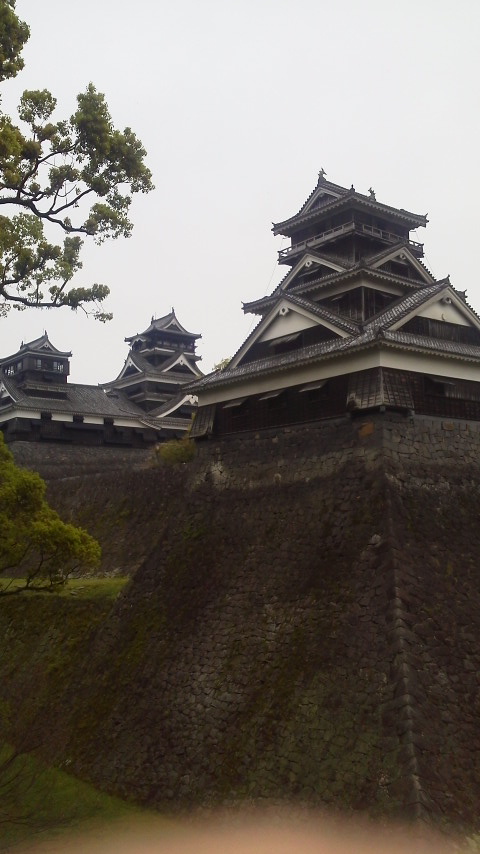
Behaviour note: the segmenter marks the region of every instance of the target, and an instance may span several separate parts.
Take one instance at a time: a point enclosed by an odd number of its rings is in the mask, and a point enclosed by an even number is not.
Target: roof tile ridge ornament
[[[325,177],[327,173],[325,171],[322,167],[318,173],[318,177],[317,186],[321,184],[325,184],[326,183],[326,179]]]

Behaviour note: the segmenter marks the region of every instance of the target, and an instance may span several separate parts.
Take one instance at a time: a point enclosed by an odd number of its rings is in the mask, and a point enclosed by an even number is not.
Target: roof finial
[[[369,193],[370,197],[372,200],[376,200],[375,192],[374,191],[372,187],[369,188]]]
[[[324,181],[324,177],[326,174],[326,173],[322,166],[318,174],[318,181],[319,183]]]

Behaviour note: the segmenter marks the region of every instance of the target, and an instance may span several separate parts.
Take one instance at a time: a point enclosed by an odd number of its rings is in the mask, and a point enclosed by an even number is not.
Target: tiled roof
[[[364,344],[375,340],[375,334],[373,330],[353,338],[339,338],[311,345],[301,349],[283,354],[270,356],[229,369],[229,368],[209,374],[200,380],[185,387],[193,393],[207,387],[228,385],[242,379],[247,376],[272,373],[287,369],[294,365],[303,365],[320,357],[326,357],[332,354],[355,348],[360,344]]]
[[[25,387],[18,385],[13,378],[2,377],[3,381],[16,406],[25,409],[35,411],[41,410],[60,413],[75,413],[87,415],[134,417],[138,417],[144,413],[124,395],[120,392],[106,393],[99,387],[81,384],[67,384],[29,385]],[[32,394],[28,393],[27,388],[32,389]],[[50,396],[44,393],[50,391]]]
[[[359,328],[356,323],[333,312],[328,309],[298,295],[286,292],[281,294],[279,298],[285,299],[296,305],[305,309],[335,326],[342,329],[347,333],[354,334],[358,332]],[[262,317],[249,335],[229,361],[231,363],[249,340],[254,340],[258,328],[263,321]],[[185,387],[190,389],[190,383]],[[272,306],[275,302],[276,301],[272,301]]]
[[[320,175],[316,185],[311,192],[296,214],[292,217],[290,219],[297,217],[302,213],[314,196],[317,191],[320,187],[326,191],[330,191],[333,193],[337,193],[340,195],[344,195],[350,191],[348,189],[328,181]]]
[[[321,265],[323,261],[324,266],[328,266],[328,262],[331,262],[339,266],[343,267],[345,271],[351,269],[356,266],[356,262],[352,260],[343,258],[335,255],[325,255],[313,250],[307,249],[301,259],[306,255],[313,256],[318,262]],[[269,298],[282,292],[284,283],[292,274],[292,270],[291,268],[281,280],[275,288]],[[253,305],[255,301],[249,303],[245,303],[244,306]],[[331,271],[333,273],[344,272],[342,271]],[[301,266],[298,272],[301,273],[302,268]]]
[[[0,365],[13,360],[22,356],[29,352],[34,353],[38,352],[44,355],[48,353],[54,356],[71,357],[72,353],[69,351],[59,351],[50,341],[46,332],[42,336],[32,341],[25,343],[22,342],[18,351],[11,355],[0,360]],[[46,343],[49,348],[43,348]]]
[[[204,388],[218,387],[236,383],[249,376],[256,376],[277,373],[295,366],[302,366],[310,362],[323,360],[348,351],[353,352],[375,345],[377,341],[411,350],[434,352],[440,356],[454,355],[470,361],[480,362],[480,346],[457,343],[399,331],[393,332],[379,328],[370,327],[359,335],[351,338],[337,339],[309,346],[297,351],[269,357],[209,375],[188,387],[194,393]]]
[[[131,350],[128,355],[124,367],[127,363],[129,361],[142,372],[146,372],[150,369],[153,370],[153,368],[147,360],[137,351]]]
[[[279,293],[277,289],[269,296],[244,304],[243,309],[245,313],[255,313],[268,310],[281,295],[304,294],[314,291],[318,292],[328,285],[350,281],[362,275],[367,275],[375,280],[401,284],[413,290],[422,289],[429,286],[422,282],[406,278],[384,271],[371,268],[363,261],[350,270],[343,272],[335,272],[330,275],[319,278],[308,283],[303,283],[293,287],[292,290],[283,291]]]
[[[357,334],[359,331],[359,325],[353,321],[334,312],[325,307],[320,305],[297,294],[286,292],[283,296],[284,299],[294,304],[327,321],[333,325],[351,334]]]
[[[100,388],[110,388],[116,383],[129,378],[131,375],[134,380],[139,374],[134,374],[125,376],[125,372],[127,368],[127,363],[130,362],[137,368],[140,374],[153,373],[155,370],[142,355],[135,351],[130,351],[120,373],[114,380],[100,384]]]
[[[183,389],[167,401],[155,408],[149,411],[149,416],[152,417],[157,418],[161,417],[164,412],[170,412],[173,408],[178,408],[190,393]]]
[[[413,227],[418,226],[425,226],[427,222],[426,216],[413,213],[404,209],[399,209],[379,202],[374,198],[359,193],[354,190],[347,191],[342,187],[344,191],[340,198],[335,199],[319,208],[314,208],[303,213],[308,201],[302,207],[297,214],[279,223],[274,224],[273,229],[274,234],[281,234],[285,233],[298,224],[318,217],[319,212],[327,214],[333,213],[342,208],[355,204],[373,211],[402,220]]]
[[[401,330],[394,331],[384,330],[382,336],[385,341],[400,345],[406,346],[410,349],[435,351],[436,354],[451,355],[455,355],[471,361],[480,361],[480,346],[467,344],[439,339],[433,339],[429,337],[413,333],[405,332]]]
[[[388,345],[411,349],[435,352],[439,355],[455,355],[465,359],[480,361],[480,346],[458,343],[401,331],[392,331],[387,328],[401,320],[424,303],[450,286],[449,280],[445,279],[430,286],[424,286],[404,296],[388,307],[362,326],[351,324],[350,335],[345,338],[331,340],[279,355],[273,355],[210,375],[186,388],[194,392],[203,388],[222,386],[237,382],[248,376],[275,373],[297,365],[332,357],[348,351],[353,351],[364,348],[381,341]],[[288,299],[299,304],[305,301],[305,307],[310,307],[311,303],[291,294]],[[338,316],[331,313],[334,320],[338,321]]]
[[[408,315],[411,311],[420,306],[431,298],[431,297],[445,289],[450,284],[448,279],[444,279],[429,286],[422,287],[406,296],[403,296],[364,324],[365,329],[371,328],[387,327],[392,324],[397,322]]]
[[[195,362],[196,358],[193,354],[185,353],[182,351],[177,351],[157,368],[155,370],[160,370],[162,374],[168,371],[169,375],[175,374],[175,371],[171,369],[182,355],[192,368],[191,362]],[[203,374],[202,373],[199,368],[198,369],[194,363],[192,374],[195,373],[195,368],[199,374]]]
[[[127,358],[120,374],[113,380],[109,382],[100,384],[102,388],[110,388],[116,384],[125,380],[132,378],[132,382],[139,378],[139,374],[123,374],[128,361],[131,361],[141,374],[150,379],[155,380],[161,380],[174,381],[183,384],[189,379],[183,372],[176,372],[174,368],[169,370],[175,363],[180,355],[182,355],[180,351],[173,354],[159,366],[153,366],[139,353],[132,350]],[[196,358],[192,355],[185,353],[185,360],[194,359]],[[198,374],[203,373],[197,368]],[[195,375],[194,370],[191,375]]]
[[[173,309],[170,313],[160,318],[152,318],[151,322],[145,331],[124,339],[126,342],[130,342],[136,338],[145,336],[154,331],[165,331],[169,333],[180,335],[186,335],[192,338],[201,338],[201,334],[190,333],[181,325],[177,318]],[[178,328],[170,327],[171,322],[179,326]]]
[[[372,255],[366,256],[366,260],[369,265],[382,259],[382,257],[387,257],[397,250],[409,250],[411,253],[411,248],[408,241],[402,241],[392,245]],[[414,256],[416,261],[427,273],[433,280],[434,276],[421,259]]]

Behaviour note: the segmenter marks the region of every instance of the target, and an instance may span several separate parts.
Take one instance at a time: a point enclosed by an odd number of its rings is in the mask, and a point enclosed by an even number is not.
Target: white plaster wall
[[[275,319],[262,334],[258,340],[263,341],[272,340],[276,338],[302,331],[304,329],[317,325],[317,321],[307,317],[299,312],[289,309],[287,314],[283,315],[278,315]]]
[[[453,304],[449,305],[440,300],[428,306],[417,314],[420,316],[448,322],[466,326],[470,326],[471,324],[464,314]]]

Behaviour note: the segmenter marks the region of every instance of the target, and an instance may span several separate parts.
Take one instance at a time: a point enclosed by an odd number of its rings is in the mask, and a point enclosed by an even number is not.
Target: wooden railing
[[[278,255],[279,261],[286,259],[291,255],[305,250],[309,248],[313,248],[327,242],[334,237],[353,232],[362,233],[377,237],[389,243],[397,243],[406,240],[403,236],[372,226],[365,224],[356,224],[353,220],[327,230],[319,234],[279,251]],[[417,250],[423,250],[423,244],[408,239],[408,245]]]
[[[365,233],[393,243],[397,243],[401,241],[405,241],[405,238],[400,235],[379,228],[374,226],[363,224],[361,230]],[[413,248],[423,250],[423,244],[417,242],[409,239],[407,244]]]
[[[348,233],[355,230],[355,223],[352,221],[327,230],[306,240],[279,251],[279,260],[288,257],[289,255],[306,249],[315,247],[329,240],[334,236]]]

